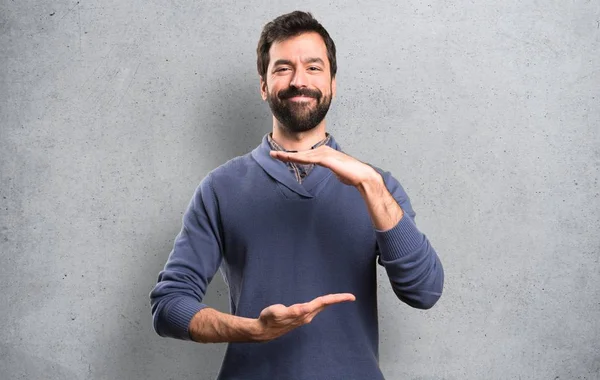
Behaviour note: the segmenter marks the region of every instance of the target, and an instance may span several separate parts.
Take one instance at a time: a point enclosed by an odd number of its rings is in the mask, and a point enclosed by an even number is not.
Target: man
[[[252,153],[235,158],[211,172],[200,183],[183,218],[183,226],[151,297],[155,329],[159,335],[202,342],[229,342],[218,379],[370,379],[383,379],[378,363],[378,343],[376,262],[385,267],[394,291],[401,300],[415,308],[431,308],[442,294],[443,269],[435,251],[413,222],[415,214],[403,188],[390,174],[363,163],[343,153],[333,137],[326,132],[324,119],[336,90],[336,70],[335,45],[327,32],[309,13],[293,12],[277,18],[263,27],[257,50],[257,61],[262,99],[267,101],[273,114],[273,130]],[[231,314],[219,312],[201,303],[208,285],[220,266],[229,288]]]

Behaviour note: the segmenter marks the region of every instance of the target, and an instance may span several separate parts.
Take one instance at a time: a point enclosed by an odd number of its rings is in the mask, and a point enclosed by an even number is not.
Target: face
[[[261,78],[261,97],[268,102],[273,114],[281,126],[292,132],[304,132],[315,128],[325,117],[332,99],[335,95],[335,79],[331,77],[331,73],[325,43],[319,34],[311,32],[302,34],[280,42],[274,42],[270,49],[270,58],[265,79]]]

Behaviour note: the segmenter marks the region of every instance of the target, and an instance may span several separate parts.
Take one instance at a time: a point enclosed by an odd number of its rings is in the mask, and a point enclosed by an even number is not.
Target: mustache
[[[297,96],[304,96],[313,98],[320,99],[322,95],[321,91],[312,89],[302,88],[303,89],[292,87],[290,87],[284,90],[283,90],[278,93],[278,97],[281,99],[288,99]]]

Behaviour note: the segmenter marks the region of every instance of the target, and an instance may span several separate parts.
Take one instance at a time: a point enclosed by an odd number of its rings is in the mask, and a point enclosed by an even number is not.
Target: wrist
[[[384,179],[375,169],[371,168],[373,174],[366,177],[356,186],[366,204],[374,226],[376,230],[381,232],[389,230],[395,226],[403,218],[403,210],[391,194],[387,188]]]
[[[376,190],[381,190],[385,185],[382,177],[376,170],[371,167],[367,165],[370,170],[367,170],[363,178],[359,182],[356,187],[363,196]]]
[[[245,328],[245,332],[250,341],[255,342],[263,342],[269,340],[265,336],[265,331],[259,319],[248,319]]]

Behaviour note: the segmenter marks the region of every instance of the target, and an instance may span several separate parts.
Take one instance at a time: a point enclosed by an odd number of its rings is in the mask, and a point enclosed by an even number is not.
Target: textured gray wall
[[[275,16],[299,8],[312,11],[330,31],[339,48],[338,97],[329,116],[329,129],[349,153],[391,171],[405,185],[418,214],[417,221],[439,252],[446,269],[445,294],[433,310],[417,311],[398,302],[380,270],[381,366],[388,379],[600,379],[600,5],[598,1],[464,1],[309,2],[275,5],[265,1],[242,5],[230,1],[4,0],[0,6],[0,248],[2,260],[0,271],[0,379],[213,379],[219,368],[224,346],[187,343],[159,337],[152,331],[148,295],[179,231],[182,214],[198,182],[214,167],[253,148],[271,127],[269,108],[260,100],[254,50],[263,24]],[[220,277],[212,283],[207,303],[227,311],[227,291]]]

